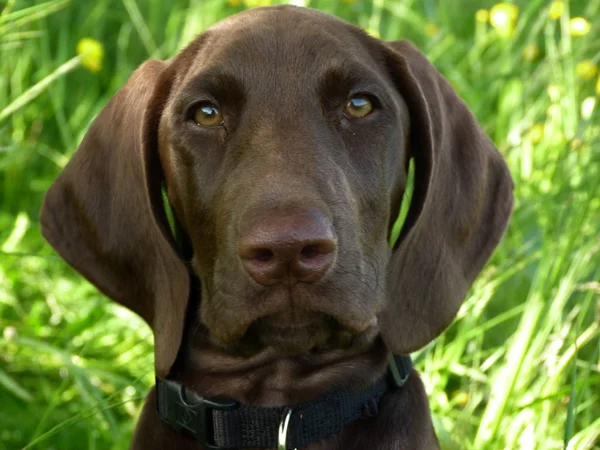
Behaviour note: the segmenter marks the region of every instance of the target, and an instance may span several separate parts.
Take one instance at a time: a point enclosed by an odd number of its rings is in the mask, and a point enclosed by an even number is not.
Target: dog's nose
[[[307,282],[316,282],[328,272],[335,258],[337,243],[331,222],[320,212],[313,210],[296,211],[264,214],[247,221],[243,221],[238,248],[238,253],[246,270],[255,281],[262,285],[270,285],[278,283],[294,284],[298,281]]]

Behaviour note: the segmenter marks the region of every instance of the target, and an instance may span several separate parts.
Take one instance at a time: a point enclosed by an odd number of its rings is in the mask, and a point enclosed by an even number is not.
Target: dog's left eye
[[[223,118],[221,113],[217,106],[210,102],[205,101],[200,103],[194,108],[193,115],[193,119],[197,125],[207,127],[215,127],[221,125],[223,122]]]
[[[373,103],[368,96],[364,95],[355,95],[349,99],[344,108],[345,114],[350,118],[355,119],[362,118],[368,115],[372,112],[374,108]]]

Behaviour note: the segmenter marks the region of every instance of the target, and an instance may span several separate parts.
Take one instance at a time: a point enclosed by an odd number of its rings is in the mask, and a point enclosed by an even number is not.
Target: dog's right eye
[[[194,107],[192,117],[196,124],[200,126],[207,127],[216,127],[222,125],[223,121],[222,115],[220,111],[216,105],[208,101],[203,101]]]
[[[344,111],[347,116],[352,119],[359,119],[364,117],[368,115],[373,111],[374,107],[373,103],[370,98],[366,95],[360,94],[352,97],[348,100],[344,108]]]

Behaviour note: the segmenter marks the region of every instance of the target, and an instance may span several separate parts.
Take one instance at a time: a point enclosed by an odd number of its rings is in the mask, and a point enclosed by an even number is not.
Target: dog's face
[[[385,43],[340,20],[312,10],[285,6],[252,10],[229,18],[206,31],[172,61],[151,61],[141,66],[97,118],[76,154],[48,192],[41,216],[43,234],[66,260],[111,298],[139,313],[155,330],[157,375],[166,376],[180,347],[188,301],[199,297],[200,318],[216,347],[245,356],[270,346],[285,355],[361,346],[380,335],[392,353],[407,353],[428,343],[452,321],[469,287],[500,240],[512,209],[512,181],[502,158],[453,89],[413,46],[403,41]],[[399,210],[411,158],[415,164],[414,194],[397,245],[389,250],[388,239]],[[161,198],[163,184],[174,211],[179,247],[171,236]]]
[[[313,12],[286,8],[239,14],[208,31],[185,77],[174,85],[159,123],[159,150],[169,196],[182,227],[193,248],[193,267],[201,281],[201,318],[216,342],[232,350],[257,350],[269,345],[284,352],[300,353],[361,343],[377,334],[377,314],[385,301],[385,271],[389,257],[388,235],[397,210],[405,179],[407,127],[407,111],[385,69],[383,55],[367,36],[343,22]],[[310,276],[294,268],[300,264]]]

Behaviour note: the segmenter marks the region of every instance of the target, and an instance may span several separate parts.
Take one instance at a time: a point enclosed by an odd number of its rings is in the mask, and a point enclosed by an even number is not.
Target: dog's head
[[[408,42],[383,42],[340,20],[312,10],[290,7],[271,7],[238,14],[207,30],[172,61],[150,61],[141,66],[97,117],[75,155],[48,192],[41,215],[43,234],[66,260],[108,296],[140,314],[155,329],[157,374],[166,375],[180,347],[188,298],[200,296],[200,318],[215,345],[232,352],[251,352],[269,346],[290,354],[356,346],[381,335],[391,351],[402,354],[418,349],[440,334],[453,319],[468,289],[500,240],[512,208],[512,181],[502,158],[447,81]],[[391,250],[388,237],[400,210],[411,158],[415,165],[414,194],[398,242]],[[161,195],[163,185],[173,211],[176,240],[168,223]],[[190,283],[190,276],[197,276],[201,283]]]

